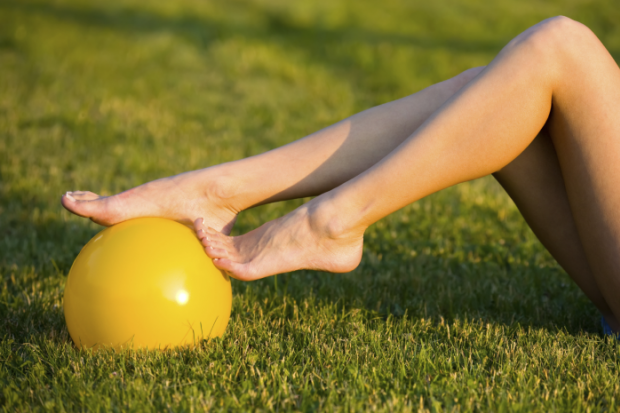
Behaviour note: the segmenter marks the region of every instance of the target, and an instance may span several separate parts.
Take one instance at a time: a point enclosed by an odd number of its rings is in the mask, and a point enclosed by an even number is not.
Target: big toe
[[[74,192],[68,192],[62,196],[61,202],[64,207],[71,212],[79,216],[90,218],[95,222],[105,225],[110,225],[114,222],[108,222],[108,201],[109,197],[103,197],[91,192],[85,192],[78,191]]]
[[[103,198],[105,198],[95,193],[88,191],[71,191],[73,192],[68,192],[64,195],[74,198],[75,200],[84,201],[89,201],[98,199]]]
[[[227,258],[217,258],[212,261],[216,267],[230,276],[236,279],[243,281],[252,281],[261,278],[256,276],[249,265],[244,263],[239,263],[234,261]]]

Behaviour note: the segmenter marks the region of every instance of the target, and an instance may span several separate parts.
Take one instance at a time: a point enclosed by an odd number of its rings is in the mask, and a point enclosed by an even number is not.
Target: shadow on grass
[[[525,263],[507,265],[491,253],[481,261],[456,252],[448,256],[435,255],[432,251],[413,257],[405,252],[399,252],[398,241],[387,239],[368,241],[363,261],[358,269],[349,274],[330,274],[311,271],[300,271],[250,283],[234,281],[233,290],[237,297],[234,311],[244,312],[249,304],[269,302],[263,309],[267,317],[291,317],[273,310],[286,302],[304,305],[335,307],[335,315],[361,311],[367,320],[389,317],[425,318],[437,321],[474,320],[493,324],[529,326],[554,332],[563,331],[574,334],[599,332],[595,311],[587,299],[557,267],[538,268]],[[5,292],[0,308],[1,330],[18,342],[30,342],[34,337],[62,342],[69,340],[64,323],[61,306],[66,274],[79,250],[97,231],[90,225],[56,220],[33,222],[26,214],[9,218],[3,213],[2,231],[15,242],[2,248],[2,275]],[[46,204],[42,199],[29,203],[44,208]]]
[[[517,324],[554,331],[565,330],[572,334],[599,332],[595,310],[583,294],[557,266],[537,266],[529,250],[519,250],[519,245],[500,245],[494,240],[484,239],[476,222],[497,214],[486,205],[465,205],[455,216],[467,214],[473,225],[451,232],[435,221],[437,212],[421,225],[397,220],[393,220],[381,231],[374,227],[368,230],[376,235],[367,239],[363,261],[357,270],[347,274],[330,274],[311,271],[300,271],[250,283],[234,282],[234,291],[237,296],[236,311],[242,311],[252,296],[257,303],[269,298],[269,307],[281,305],[285,300],[323,306],[337,306],[337,314],[359,309],[369,319],[388,316],[444,320],[467,319],[509,325]],[[59,309],[66,276],[74,259],[84,244],[101,229],[85,220],[62,220],[63,213],[57,212],[48,216],[36,212],[62,207],[58,204],[50,207],[50,200],[42,198],[34,191],[23,188],[3,195],[0,229],[3,234],[0,249],[0,271],[6,288],[0,308],[0,319],[5,320],[1,329],[24,341],[34,333],[49,337],[63,337],[64,320]],[[454,244],[450,251],[440,252],[440,244],[445,238],[459,235],[461,243]],[[243,232],[249,229],[242,219],[239,226]],[[489,228],[500,223],[485,222]]]
[[[352,310],[360,310],[366,313],[368,318],[402,317],[452,321],[457,320],[479,320],[485,323],[528,326],[555,331],[565,330],[571,334],[583,332],[595,333],[599,332],[596,309],[570,280],[556,268],[534,268],[523,265],[513,266],[509,269],[503,268],[492,262],[464,263],[459,260],[427,256],[412,258],[403,256],[401,260],[380,261],[367,254],[360,267],[350,274],[331,274],[306,271],[282,275],[248,284],[235,282],[234,289],[237,293],[245,293],[249,290],[261,299],[278,297],[276,304],[286,296],[299,303],[306,301],[310,297],[316,302],[336,305],[343,314]]]

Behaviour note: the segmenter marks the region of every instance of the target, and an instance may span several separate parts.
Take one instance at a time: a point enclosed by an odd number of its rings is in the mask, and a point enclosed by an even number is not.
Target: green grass
[[[62,311],[63,289],[73,258],[100,227],[69,215],[58,203],[65,190],[88,189],[111,194],[155,178],[257,154],[293,140],[368,107],[403,96],[473,66],[485,64],[515,35],[543,18],[562,13],[590,25],[616,58],[620,59],[620,11],[615,0],[507,0],[383,1],[327,0],[300,2],[280,0],[86,1],[0,0],[0,359],[0,405],[4,411],[199,411],[203,410],[402,411],[618,411],[620,401],[619,346],[601,334],[596,310],[534,237],[509,199],[490,178],[447,189],[389,216],[369,229],[362,264],[351,274],[337,275],[304,271],[250,283],[234,282],[233,314],[225,337],[190,349],[146,352],[78,351],[69,340]],[[261,207],[242,214],[236,231],[244,232],[301,204],[297,201]]]

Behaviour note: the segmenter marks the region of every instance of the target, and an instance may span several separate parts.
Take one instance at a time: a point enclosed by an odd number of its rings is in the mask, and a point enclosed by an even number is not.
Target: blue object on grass
[[[601,317],[601,323],[603,330],[604,334],[607,335],[613,336],[618,340],[620,340],[620,335],[616,333],[613,332],[613,331],[607,322],[604,317]]]

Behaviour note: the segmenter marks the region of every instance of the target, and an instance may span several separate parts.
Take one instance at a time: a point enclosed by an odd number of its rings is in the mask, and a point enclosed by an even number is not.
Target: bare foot
[[[214,264],[235,278],[246,281],[254,280],[276,274],[301,269],[311,269],[338,273],[353,271],[361,261],[363,242],[363,230],[351,231],[341,231],[333,219],[338,215],[320,214],[311,202],[282,217],[268,223],[242,236],[230,237],[220,233],[199,220],[195,226],[208,256],[214,259]]]
[[[86,217],[99,224],[109,226],[129,219],[141,217],[162,217],[175,220],[191,227],[197,218],[202,217],[209,226],[229,235],[240,209],[235,208],[222,185],[226,179],[220,179],[211,169],[207,168],[153,181],[112,196],[100,196],[94,193],[78,191],[65,193],[61,201],[63,206],[71,212],[82,217]]]

